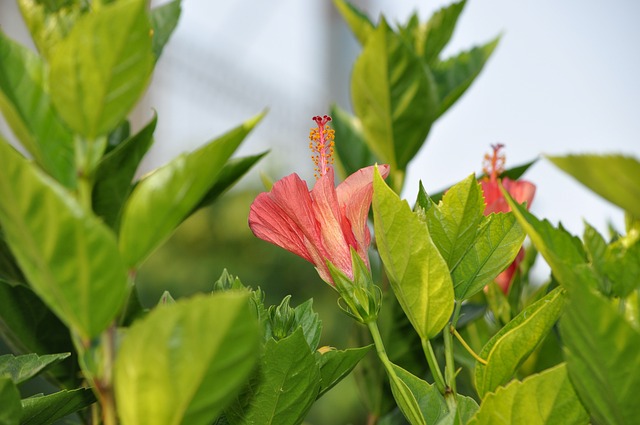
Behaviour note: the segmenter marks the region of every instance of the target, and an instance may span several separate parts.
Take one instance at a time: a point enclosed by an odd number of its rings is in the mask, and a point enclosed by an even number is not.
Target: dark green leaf
[[[49,395],[30,397],[22,401],[23,414],[20,425],[42,425],[53,424],[54,422],[93,404],[96,400],[91,389],[84,388],[73,390],[65,390]]]
[[[131,268],[139,265],[163,242],[169,237],[190,211],[198,205],[219,179],[222,167],[248,134],[262,118],[262,113],[191,153],[181,155],[165,165],[155,170],[140,181],[129,197],[124,207],[120,228],[120,247],[126,262]]]
[[[115,365],[115,391],[119,414],[123,425],[135,425],[143,423],[158,425],[173,424],[210,425],[237,393],[245,382],[257,361],[259,350],[259,333],[257,323],[250,313],[248,305],[249,293],[225,292],[178,301],[155,309],[129,329],[121,345]]]
[[[70,353],[53,354],[40,356],[32,353],[16,357],[10,354],[0,356],[0,376],[9,376],[15,384],[19,384],[32,378],[43,371],[44,369],[69,357]]]
[[[74,347],[67,328],[43,303],[30,289],[24,286],[17,286],[13,287],[0,280],[0,334],[14,352],[28,353],[33,352],[45,353],[68,352],[75,352]],[[56,381],[67,387],[73,387],[78,384],[77,374],[78,368],[76,355],[72,356],[61,363],[53,365],[46,372]]]
[[[475,376],[476,389],[481,397],[507,382],[513,375],[522,363],[544,339],[561,314],[564,303],[564,292],[563,288],[557,288],[542,299],[527,307],[495,335],[491,339],[478,355],[486,360],[487,364],[476,363]]]
[[[13,254],[11,252],[9,247],[4,240],[4,235],[0,227],[0,279],[14,286],[26,283],[26,279],[22,273]]]
[[[0,108],[7,122],[22,145],[27,149],[42,168],[65,186],[72,188],[76,185],[76,178],[72,135],[62,122],[54,110],[51,98],[46,87],[45,67],[40,58],[27,48],[16,43],[0,32]]]
[[[109,133],[107,140],[107,145],[105,151],[105,155],[109,153],[123,142],[131,137],[131,131],[130,124],[128,120],[124,120],[114,129]]]
[[[635,216],[640,218],[640,161],[633,157],[620,155],[569,155],[564,157],[556,156],[546,156],[552,163],[573,177],[581,183],[599,195]]]
[[[421,26],[418,38],[419,42],[416,47],[418,54],[422,56],[430,66],[437,62],[440,54],[444,48],[449,42],[452,36],[459,17],[466,3],[465,0],[443,7],[434,13],[426,24]]]
[[[437,62],[433,67],[433,76],[438,87],[439,105],[436,117],[440,116],[450,108],[464,93],[470,86],[482,70],[485,64],[495,49],[499,41],[499,37],[486,44],[461,53],[442,62]]]
[[[306,340],[311,350],[314,351],[317,349],[320,339],[322,330],[322,322],[319,318],[318,313],[314,312],[312,307],[313,303],[313,299],[310,299],[301,304],[294,309],[294,322],[296,327],[301,327]]]
[[[150,10],[150,20],[153,31],[152,46],[153,52],[157,61],[161,54],[163,49],[177,25],[181,12],[181,0],[175,0]]]
[[[358,118],[350,114],[336,105],[333,105],[331,109],[332,122],[336,135],[335,149],[341,170],[344,177],[352,174],[362,168],[379,162],[370,150],[365,141],[362,132],[362,127]]]
[[[59,114],[75,132],[90,140],[106,134],[125,118],[146,87],[154,64],[154,58],[151,48],[150,25],[147,17],[145,0],[122,0],[92,10],[78,18],[70,33],[52,49],[50,57],[50,88],[53,101]]]
[[[330,350],[319,355],[320,360],[319,364],[321,376],[321,386],[318,394],[318,398],[331,389],[351,372],[358,363],[371,349],[373,345],[368,346],[343,350]]]
[[[588,415],[581,403],[568,377],[565,363],[529,377],[523,381],[514,381],[505,387],[487,395],[483,400],[478,412],[468,424],[473,425],[504,425],[519,424],[542,425],[564,424],[569,425],[581,425],[589,423]]]
[[[425,68],[421,60],[404,41],[402,37],[392,31],[383,19],[380,24],[368,39],[362,53],[355,62],[352,77],[352,97],[354,109],[361,122],[367,144],[379,159],[391,165],[392,170],[405,170],[409,162],[421,147],[436,116],[437,94],[434,81],[429,70]]]
[[[596,423],[612,425],[636,423],[638,416],[638,388],[640,388],[640,375],[634,372],[640,369],[640,331],[634,327],[616,310],[619,308],[606,299],[592,291],[588,286],[577,284],[569,292],[569,299],[563,316],[560,321],[561,335],[566,348],[565,354],[569,376],[579,396]]]
[[[310,350],[301,329],[299,329],[291,335],[278,341],[271,339],[265,346],[257,377],[252,380],[238,402],[233,404],[226,412],[227,418],[232,425],[240,424],[244,425],[255,424],[299,424],[303,419],[319,393],[321,376],[314,354]]]
[[[106,224],[115,229],[118,223],[123,206],[131,190],[132,182],[139,164],[153,143],[153,134],[156,127],[157,115],[139,132],[134,136],[127,139],[120,143],[101,160],[96,171],[95,182],[92,197],[94,211],[103,218]]]
[[[357,40],[364,45],[368,38],[375,28],[373,24],[366,15],[345,0],[334,0],[334,4],[352,31]]]
[[[32,164],[22,157],[5,141],[0,138],[0,197],[3,201],[0,205],[0,224],[5,232],[6,239],[32,288],[58,316],[82,338],[89,339],[101,333],[116,316],[124,300],[128,284],[126,271],[118,251],[115,235],[93,214],[85,210],[69,192],[35,168]]]
[[[0,425],[17,425],[20,423],[20,419],[22,415],[22,409],[20,401],[20,394],[16,386],[10,378],[0,376]]]
[[[452,280],[446,263],[431,239],[427,225],[386,184],[376,167],[374,178],[374,193],[372,202],[375,231],[378,249],[393,290],[405,313],[421,338],[431,338],[438,334],[448,321],[453,310],[454,297]]]
[[[193,212],[200,208],[202,208],[212,204],[224,193],[234,185],[260,160],[269,152],[267,151],[260,154],[229,159],[224,165],[214,184],[205,195]]]

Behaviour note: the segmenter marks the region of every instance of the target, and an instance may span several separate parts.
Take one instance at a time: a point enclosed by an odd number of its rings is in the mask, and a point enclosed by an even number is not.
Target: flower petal
[[[502,182],[503,185],[509,194],[513,197],[516,202],[520,203],[526,202],[527,209],[529,209],[533,200],[535,194],[536,188],[534,184],[525,180],[520,180],[514,181],[507,178],[504,178]]]

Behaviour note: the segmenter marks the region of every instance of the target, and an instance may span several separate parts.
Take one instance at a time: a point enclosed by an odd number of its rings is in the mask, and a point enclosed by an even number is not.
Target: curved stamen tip
[[[483,164],[483,171],[486,175],[488,179],[492,181],[496,181],[499,175],[501,175],[505,170],[506,156],[500,151],[505,147],[504,144],[499,143],[494,145],[490,145],[493,151],[491,154],[485,154]]]
[[[314,116],[312,119],[317,123],[317,128],[311,128],[309,135],[310,142],[309,147],[314,154],[312,158],[316,166],[315,169],[316,173],[315,176],[317,179],[332,170],[334,145],[334,130],[327,124],[332,118],[327,115],[321,116]]]

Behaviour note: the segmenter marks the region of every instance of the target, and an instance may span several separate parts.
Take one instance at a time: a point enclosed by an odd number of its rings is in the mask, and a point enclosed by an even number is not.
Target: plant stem
[[[402,398],[400,405],[404,405],[406,409],[411,409],[417,407],[415,399],[406,386],[397,375],[390,360],[387,355],[376,321],[370,321],[367,324],[373,339],[377,354],[384,366],[391,384],[393,394],[395,399]],[[407,417],[407,413],[414,417],[422,417],[421,411],[403,412]],[[407,418],[411,423],[411,419]]]
[[[449,390],[455,395],[456,393],[455,370],[455,366],[453,353],[452,334],[449,329],[445,328],[443,332],[444,345],[445,351],[445,381]]]
[[[446,387],[444,379],[442,374],[436,357],[432,347],[429,340],[425,338],[421,338],[422,347],[431,372],[434,378],[435,384],[440,393],[444,395],[446,391]]]
[[[463,346],[469,353],[475,359],[480,363],[486,366],[487,362],[487,361],[483,359],[477,354],[473,351],[473,350],[466,342],[463,338],[453,326],[452,327],[451,325],[450,330],[453,334]]]

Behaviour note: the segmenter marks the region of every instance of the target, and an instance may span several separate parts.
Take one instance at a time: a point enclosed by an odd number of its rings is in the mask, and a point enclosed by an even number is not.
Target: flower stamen
[[[484,158],[483,167],[483,171],[487,177],[486,178],[491,181],[496,182],[498,177],[503,173],[505,169],[506,156],[499,151],[504,148],[504,144],[497,144],[495,145],[491,145],[493,151],[492,154],[485,154]]]
[[[309,138],[310,140],[309,147],[314,154],[311,157],[315,165],[315,169],[316,173],[314,174],[317,179],[331,171],[334,161],[333,157],[335,132],[327,123],[332,119],[327,115],[321,116],[315,116],[312,118],[316,123],[318,127],[310,129]]]

